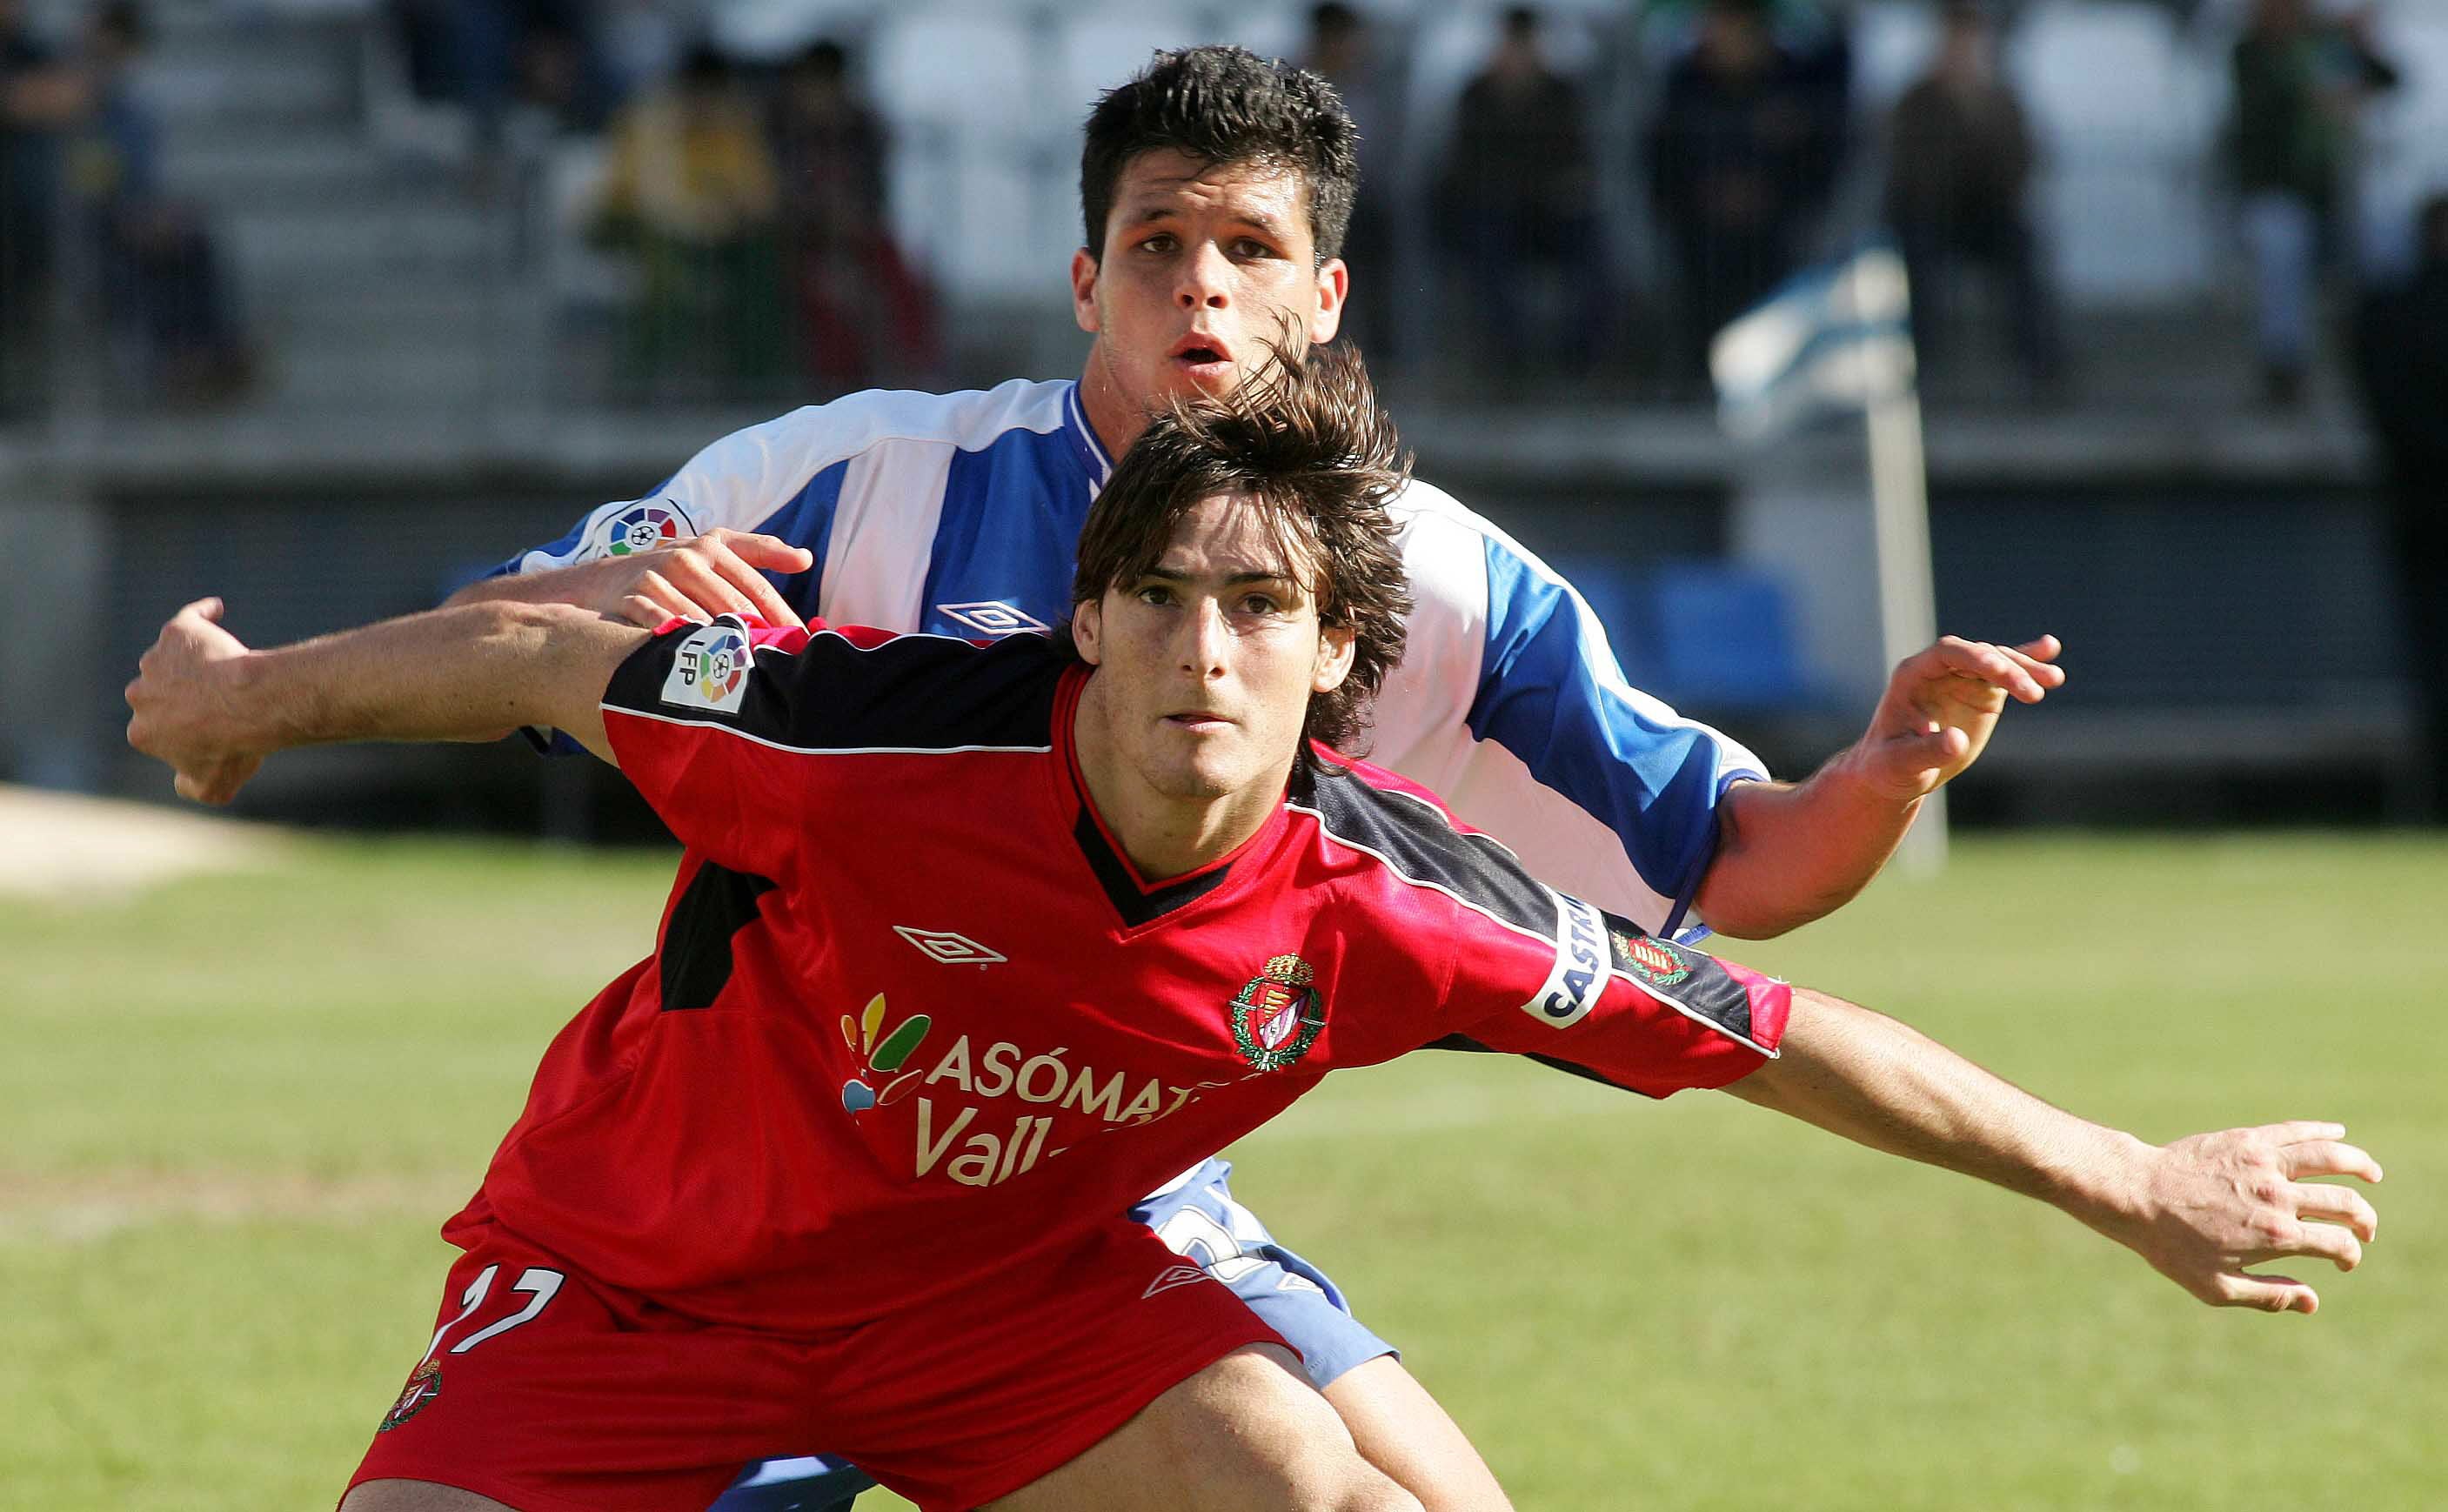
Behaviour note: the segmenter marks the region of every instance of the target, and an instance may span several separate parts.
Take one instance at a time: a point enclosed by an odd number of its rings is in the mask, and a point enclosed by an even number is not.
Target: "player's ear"
[[[1356,627],[1348,625],[1322,626],[1316,667],[1312,680],[1312,691],[1323,694],[1333,691],[1347,679],[1353,663],[1356,651]]]
[[[1312,345],[1321,345],[1330,341],[1339,330],[1342,313],[1348,294],[1348,270],[1342,258],[1327,258],[1319,264],[1316,274],[1316,299],[1314,311],[1309,322],[1309,339]]]
[[[1100,267],[1085,247],[1075,250],[1070,268],[1071,288],[1074,299],[1075,323],[1084,332],[1097,335],[1100,330],[1100,321],[1096,303],[1096,289]]]
[[[1082,661],[1092,666],[1101,664],[1101,605],[1094,601],[1082,601],[1075,605],[1071,622],[1072,639]]]

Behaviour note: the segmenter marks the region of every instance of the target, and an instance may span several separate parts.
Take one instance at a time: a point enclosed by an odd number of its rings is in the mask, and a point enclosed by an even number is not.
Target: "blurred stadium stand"
[[[187,596],[223,592],[241,634],[272,641],[431,603],[453,570],[557,533],[583,507],[647,488],[715,435],[824,394],[802,387],[624,405],[605,377],[609,325],[629,293],[625,267],[577,232],[602,147],[518,114],[489,161],[461,114],[418,102],[374,0],[160,0],[143,86],[164,120],[165,179],[218,226],[260,367],[248,393],[209,411],[161,407],[121,381],[66,308],[38,401],[0,422],[0,523],[26,590],[0,619],[0,777],[144,793],[166,785],[117,748],[116,689],[157,622]],[[2075,688],[1999,738],[1980,775],[2019,813],[2087,813],[2080,782],[2151,766],[2189,783],[2221,771],[2351,774],[2400,813],[2409,726],[2362,431],[2333,363],[2299,411],[2255,410],[2241,264],[2219,161],[2234,5],[2024,0],[2005,57],[2043,148],[2038,216],[2067,310],[2075,377],[2065,402],[2035,410],[2005,395],[2003,354],[1967,340],[1971,362],[1930,393],[1938,583],[1945,627],[1996,638],[2055,628],[2075,646]],[[1490,386],[1416,338],[1383,374],[1425,473],[1592,580],[1634,584],[1610,617],[1654,686],[1804,761],[1849,730],[1878,676],[1858,620],[1869,580],[1827,565],[1858,551],[1855,445],[1835,434],[1747,458],[1719,438],[1707,407],[1673,395],[1651,354],[1672,340],[1672,288],[1637,181],[1637,139],[1680,12],[1579,0],[1547,6],[1549,55],[1591,91],[1605,225],[1628,329],[1614,360],[1587,385]],[[950,385],[1078,371],[1062,272],[1078,238],[1076,127],[1092,98],[1162,46],[1217,39],[1296,52],[1308,7],[1286,3],[717,0],[713,33],[749,68],[771,67],[818,35],[844,38],[894,136],[889,177],[895,233],[942,293]],[[1435,273],[1421,201],[1452,100],[1495,36],[1495,4],[1362,4],[1405,86],[1401,157],[1371,169],[1407,236],[1384,277],[1418,330],[1450,329],[1456,292]],[[2410,85],[2371,108],[2355,241],[2385,267],[2416,198],[2448,182],[2448,8],[2398,0],[2381,31]],[[1870,0],[1852,9],[1854,152],[1825,242],[1841,245],[1878,204],[1877,121],[1926,64],[1936,23],[1920,0]],[[1753,646],[1740,698],[1709,684],[1711,655],[1661,656],[1640,595],[1653,584],[1769,596],[1792,625],[1783,642]],[[362,789],[373,772],[466,775],[469,756],[300,758],[254,800],[270,810]],[[72,36],[78,9],[34,5],[55,36]],[[1659,561],[1732,558],[1704,581]],[[533,782],[510,752],[491,779]]]

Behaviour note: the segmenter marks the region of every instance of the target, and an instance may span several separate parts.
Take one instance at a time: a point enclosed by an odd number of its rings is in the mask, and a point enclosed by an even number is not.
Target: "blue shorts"
[[[1350,1369],[1373,1358],[1398,1352],[1351,1315],[1344,1295],[1327,1275],[1274,1240],[1258,1217],[1233,1198],[1229,1186],[1230,1163],[1211,1158],[1133,1208],[1132,1216],[1148,1225],[1175,1251],[1195,1261],[1234,1291],[1259,1317],[1299,1350],[1309,1376],[1321,1389]],[[825,1455],[763,1462],[753,1466],[715,1503],[712,1512],[835,1512],[874,1483],[851,1465]]]

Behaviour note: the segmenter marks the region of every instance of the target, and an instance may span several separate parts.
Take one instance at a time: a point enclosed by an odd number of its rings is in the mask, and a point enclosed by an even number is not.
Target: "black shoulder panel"
[[[1559,926],[1555,895],[1532,877],[1509,851],[1489,836],[1460,831],[1436,806],[1404,792],[1378,789],[1354,771],[1319,773],[1311,781],[1296,782],[1292,803],[1315,809],[1328,834],[1379,856],[1407,880],[1438,887],[1499,919],[1538,935],[1553,938]]]
[[[1745,1043],[1753,1042],[1749,988],[1712,955],[1695,947],[1651,936],[1627,918],[1604,913],[1613,970],[1637,984],[1653,995],[1672,1001],[1689,1014],[1704,1019]]]
[[[665,1012],[711,1007],[734,973],[734,940],[738,931],[759,919],[759,898],[778,886],[767,877],[730,870],[709,861],[702,863],[672,911],[659,953],[661,1006]]]
[[[679,628],[650,641],[618,669],[605,697],[610,705],[642,715],[682,722],[721,724],[776,745],[804,750],[949,750],[972,747],[1048,747],[1054,699],[1068,657],[1046,637],[1022,634],[985,644],[935,636],[901,636],[864,644],[838,631],[819,630],[795,651],[758,646],[736,695],[698,691],[708,664],[727,679],[731,658],[747,656],[745,628],[728,615],[707,626]]]

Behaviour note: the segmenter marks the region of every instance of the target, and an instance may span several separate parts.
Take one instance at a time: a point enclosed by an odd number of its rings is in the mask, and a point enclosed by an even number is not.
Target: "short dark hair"
[[[1074,605],[1100,602],[1107,589],[1130,585],[1157,565],[1186,516],[1203,501],[1228,495],[1247,497],[1268,513],[1273,536],[1289,564],[1313,563],[1317,579],[1310,584],[1323,626],[1353,629],[1356,648],[1348,677],[1334,691],[1312,695],[1305,719],[1300,765],[1312,772],[1318,762],[1307,741],[1356,755],[1367,731],[1374,697],[1402,656],[1411,597],[1387,503],[1408,482],[1410,461],[1356,351],[1347,344],[1301,351],[1288,337],[1270,361],[1223,398],[1176,398],[1157,414],[1119,463],[1082,525],[1073,591]]]
[[[1081,173],[1081,196],[1087,250],[1100,262],[1117,188],[1128,164],[1146,151],[1174,149],[1206,165],[1264,165],[1291,169],[1302,178],[1315,253],[1319,260],[1339,256],[1358,186],[1357,126],[1330,85],[1320,76],[1279,60],[1264,60],[1243,48],[1218,45],[1158,52],[1145,69],[1100,97],[1086,121]]]

